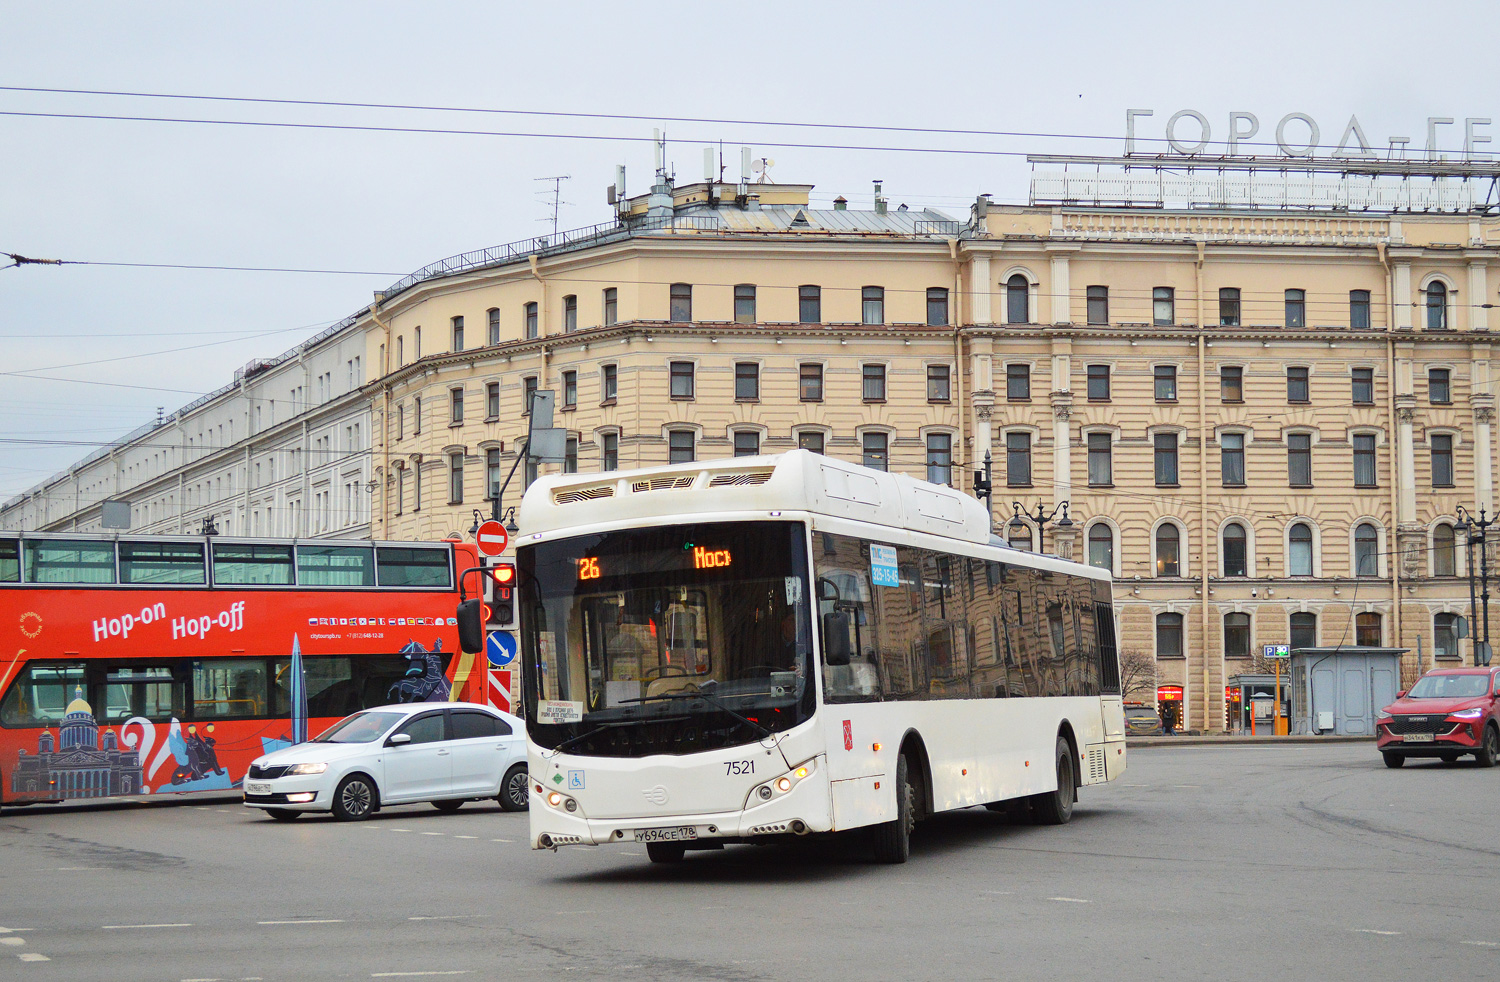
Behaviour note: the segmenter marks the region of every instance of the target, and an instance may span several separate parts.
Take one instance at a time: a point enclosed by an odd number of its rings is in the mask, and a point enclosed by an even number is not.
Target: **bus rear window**
[[[12,539],[0,539],[0,582],[20,582],[19,541]]]
[[[344,546],[298,546],[297,551],[298,562],[297,579],[300,586],[337,586],[344,587],[375,586],[375,578],[373,550],[369,548]]]
[[[115,583],[115,551],[113,543],[63,540],[41,541],[28,540],[24,544],[26,581],[34,583]]]
[[[206,583],[206,570],[204,560],[204,546],[200,543],[151,542],[135,542],[123,541],[118,544],[121,582],[128,584],[152,584],[201,585]]]
[[[377,572],[380,587],[421,587],[450,588],[449,551],[447,547],[434,548],[376,547]]]
[[[293,585],[292,547],[265,544],[215,543],[213,549],[214,582],[219,585]]]

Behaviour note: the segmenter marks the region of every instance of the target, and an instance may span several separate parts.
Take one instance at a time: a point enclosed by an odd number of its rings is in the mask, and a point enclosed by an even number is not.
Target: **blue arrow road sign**
[[[501,630],[490,633],[486,645],[486,651],[489,662],[495,666],[505,666],[510,664],[515,658],[518,652],[518,643],[514,634],[509,631]]]

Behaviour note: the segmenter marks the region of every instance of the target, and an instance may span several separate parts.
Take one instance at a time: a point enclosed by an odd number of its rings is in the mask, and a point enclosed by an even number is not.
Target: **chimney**
[[[843,211],[847,210],[847,199],[840,195],[833,200],[834,211]]]
[[[883,215],[887,213],[887,202],[882,193],[882,180],[874,180],[874,210],[876,214]]]

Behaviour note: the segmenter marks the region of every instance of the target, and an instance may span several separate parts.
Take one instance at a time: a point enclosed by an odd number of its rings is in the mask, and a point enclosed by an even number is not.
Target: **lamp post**
[[[1014,514],[1008,525],[1012,529],[1026,528],[1028,519],[1037,526],[1039,534],[1038,551],[1045,552],[1045,531],[1049,523],[1056,529],[1070,529],[1076,524],[1069,518],[1068,512],[1069,502],[1064,501],[1053,507],[1049,513],[1039,500],[1034,514],[1024,511],[1020,502],[1012,501]],[[1060,511],[1062,517],[1053,521]]]
[[[1474,661],[1477,666],[1487,666],[1491,660],[1489,621],[1489,603],[1487,543],[1487,529],[1498,520],[1486,517],[1486,510],[1481,508],[1477,519],[1460,505],[1455,509],[1460,519],[1454,530],[1464,534],[1471,599],[1470,620],[1470,633],[1474,640]],[[1476,592],[1476,575],[1474,550],[1477,545],[1479,551],[1478,588]]]
[[[505,510],[503,520],[498,507],[494,509],[494,520],[503,521],[506,532],[513,537],[519,530],[515,520],[516,506],[511,506]],[[479,509],[472,509],[473,523],[468,531],[471,537],[476,537],[480,526],[484,520]]]

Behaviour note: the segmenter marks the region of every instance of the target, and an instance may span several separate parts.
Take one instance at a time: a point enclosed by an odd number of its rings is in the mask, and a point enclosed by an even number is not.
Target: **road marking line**
[[[438,915],[412,916],[408,917],[408,921],[422,921],[445,920],[462,919],[485,918],[492,915],[476,914],[468,914],[466,915]]]
[[[265,926],[280,925],[315,924],[320,924],[343,923],[344,921],[340,919],[310,919],[306,920],[275,920],[261,921],[255,922],[259,925]]]
[[[469,970],[451,970],[447,971],[420,971],[371,973],[371,978],[430,976],[450,976],[464,974],[469,974]]]
[[[204,978],[200,979],[184,979],[180,982],[224,982],[224,980],[216,978]]]
[[[1203,786],[1195,785],[1190,785],[1184,784],[1182,785],[1173,785],[1172,787],[1176,788],[1197,789],[1201,789]]]
[[[21,961],[32,962],[43,962],[52,960],[48,957],[38,953],[21,953],[17,956]]]
[[[464,839],[468,840],[477,839],[477,836],[463,835],[456,835],[455,838],[460,839]]]
[[[1500,942],[1486,941],[1462,941],[1461,943],[1468,945],[1486,947],[1495,947],[1500,946]]]
[[[411,831],[410,829],[398,828],[392,828],[385,830],[390,832],[399,833],[406,833]]]
[[[156,924],[105,925],[100,928],[104,930],[135,929],[174,928],[188,927],[195,926],[190,923],[158,923]]]
[[[514,841],[512,840],[500,838],[490,840],[491,842],[510,843]]]
[[[1361,933],[1384,936],[1400,936],[1404,932],[1370,929],[1352,929],[1352,933]]]
[[[0,944],[18,946],[25,944],[25,940],[18,937],[5,937],[0,939]]]
[[[420,833],[420,834],[424,835],[433,836],[442,836],[446,833],[438,832],[434,832],[429,831]]]
[[[1085,899],[1058,896],[1047,898],[1049,901],[1086,904],[1087,903],[1091,903],[1092,901]]]

